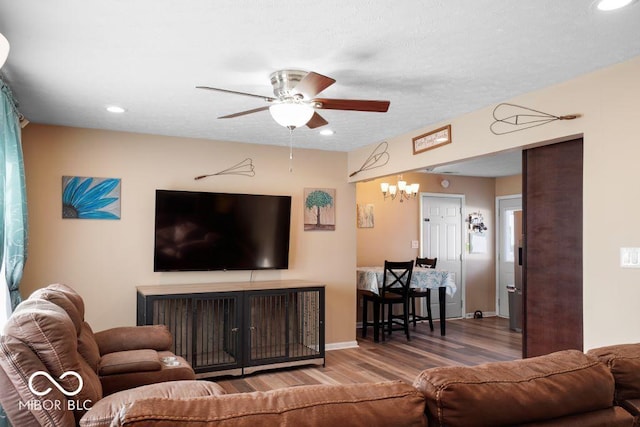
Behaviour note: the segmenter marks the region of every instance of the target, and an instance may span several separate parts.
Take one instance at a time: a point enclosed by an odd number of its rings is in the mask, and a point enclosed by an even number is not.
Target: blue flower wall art
[[[121,180],[116,178],[98,178],[71,176],[62,176],[62,218],[91,219],[108,219],[115,220],[120,219],[120,202]]]

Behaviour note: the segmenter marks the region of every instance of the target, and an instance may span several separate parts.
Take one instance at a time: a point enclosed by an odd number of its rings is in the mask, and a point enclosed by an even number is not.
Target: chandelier
[[[406,184],[408,183],[402,179],[402,175],[400,175],[400,179],[398,180],[396,185],[392,185],[386,182],[382,182],[380,185],[385,201],[388,197],[394,200],[398,197],[401,203],[405,200],[416,199],[419,189],[419,183]]]

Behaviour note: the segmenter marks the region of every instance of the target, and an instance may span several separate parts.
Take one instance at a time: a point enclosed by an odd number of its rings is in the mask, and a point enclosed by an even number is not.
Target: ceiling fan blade
[[[253,94],[242,92],[225,89],[211,87],[205,86],[196,86],[196,88],[216,91],[233,94],[253,97],[263,99],[263,100],[268,102],[272,102],[276,100],[275,98],[266,96]]]
[[[237,117],[254,113],[262,111],[269,109],[269,106],[263,106],[265,107],[260,107],[255,109],[243,111],[242,112],[234,113],[229,115],[218,117],[218,119],[222,119],[231,118]]]
[[[314,114],[306,125],[308,128],[313,129],[323,126],[327,125],[328,123],[325,119],[316,112],[314,112]]]
[[[372,112],[387,112],[391,101],[373,100],[363,100],[341,99],[330,99],[316,98],[311,101],[316,103],[315,108],[323,109],[346,110]],[[320,102],[320,106],[316,104]]]
[[[312,98],[319,93],[336,82],[336,80],[332,78],[314,72],[310,72],[293,88],[292,92],[301,94],[307,99]]]

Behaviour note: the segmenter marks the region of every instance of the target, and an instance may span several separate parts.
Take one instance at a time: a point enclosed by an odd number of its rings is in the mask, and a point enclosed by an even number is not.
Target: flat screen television
[[[154,271],[198,271],[233,270],[287,269],[289,256],[291,201],[291,196],[257,195],[184,191],[156,190],[155,221]]]

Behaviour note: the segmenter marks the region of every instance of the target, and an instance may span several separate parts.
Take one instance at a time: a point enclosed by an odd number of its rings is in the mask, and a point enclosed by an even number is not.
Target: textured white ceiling
[[[326,1],[282,0],[278,1],[214,0],[171,1],[167,0],[49,0],[0,0],[0,30],[11,42],[11,52],[2,72],[18,99],[21,111],[31,122],[265,144],[288,145],[288,130],[277,125],[266,111],[232,119],[219,120],[215,117],[262,106],[262,100],[194,89],[198,84],[272,96],[269,73],[282,68],[297,68],[332,76],[338,82],[323,92],[322,97],[391,100],[388,113],[321,111],[336,134],[330,137],[319,136],[319,129],[298,128],[294,133],[294,146],[347,151],[426,126],[640,55],[640,5],[635,4],[625,10],[607,13],[596,12],[591,0],[480,0]],[[109,104],[123,105],[128,111],[125,115],[108,114],[103,108]]]

